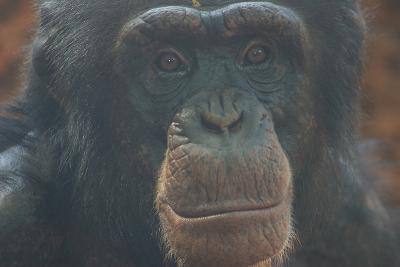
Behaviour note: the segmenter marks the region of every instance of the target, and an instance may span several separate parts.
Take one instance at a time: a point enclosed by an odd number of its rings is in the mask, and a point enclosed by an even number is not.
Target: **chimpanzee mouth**
[[[178,211],[178,209],[173,208],[169,203],[165,203],[166,212],[167,212],[181,220],[191,220],[195,221],[214,220],[227,220],[245,216],[259,215],[262,213],[268,214],[273,213],[286,203],[283,199],[273,204],[269,205],[241,205],[226,207],[214,207],[197,209],[195,208],[189,211]]]

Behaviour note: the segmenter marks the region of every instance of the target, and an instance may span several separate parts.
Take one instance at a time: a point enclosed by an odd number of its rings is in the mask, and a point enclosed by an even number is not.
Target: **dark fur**
[[[24,115],[18,114],[19,120],[1,119],[1,149],[18,146],[18,150],[10,152],[15,164],[5,164],[0,174],[0,191],[8,192],[7,203],[0,204],[0,266],[163,266],[164,251],[159,246],[158,223],[153,210],[154,189],[157,165],[162,159],[157,157],[165,147],[165,138],[150,133],[134,115],[110,66],[112,61],[112,46],[121,26],[129,15],[138,11],[134,6],[142,1],[102,0],[71,0],[67,1],[40,1],[41,22],[34,46],[33,60],[30,66],[26,95],[19,105]],[[318,133],[311,144],[302,144],[309,152],[301,169],[301,175],[295,178],[295,200],[294,204],[295,226],[300,244],[293,254],[288,257],[288,266],[344,266],[353,267],[400,266],[398,255],[399,247],[390,224],[390,218],[373,192],[365,187],[359,178],[354,147],[358,121],[360,62],[363,37],[363,24],[354,1],[344,0],[328,1],[312,0],[304,1],[294,0],[281,3],[300,10],[310,33],[311,57],[318,102],[316,108]],[[145,151],[146,144],[159,142],[160,151]],[[148,6],[154,6],[156,1],[143,1]]]

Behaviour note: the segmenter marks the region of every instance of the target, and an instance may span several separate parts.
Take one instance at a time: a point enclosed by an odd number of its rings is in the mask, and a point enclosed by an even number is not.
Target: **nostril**
[[[238,131],[241,127],[243,117],[243,113],[242,111],[239,115],[237,112],[233,112],[229,114],[219,115],[214,113],[208,112],[204,112],[201,117],[201,121],[203,126],[208,130],[215,133],[220,134],[221,134],[228,131],[233,132]]]
[[[238,118],[231,123],[228,127],[229,131],[232,132],[236,132],[240,130],[242,125],[243,117],[243,112],[241,112]]]

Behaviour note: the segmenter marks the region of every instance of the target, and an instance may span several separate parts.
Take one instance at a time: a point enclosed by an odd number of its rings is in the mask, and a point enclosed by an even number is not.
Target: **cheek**
[[[316,141],[323,137],[321,131],[318,131],[318,125],[315,114],[319,114],[314,111],[314,103],[310,100],[311,96],[306,94],[300,95],[296,93],[289,96],[278,99],[276,105],[272,108],[271,108],[274,119],[274,123],[277,134],[282,147],[289,159],[292,169],[295,174],[299,173],[304,167],[304,163],[309,156],[310,156],[304,148],[307,147],[315,147]],[[307,90],[302,88],[298,90]]]

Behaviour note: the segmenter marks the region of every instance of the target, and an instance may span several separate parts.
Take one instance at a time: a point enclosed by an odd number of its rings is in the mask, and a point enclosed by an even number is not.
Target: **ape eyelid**
[[[174,48],[170,47],[166,47],[166,48],[159,49],[155,54],[151,61],[152,67],[157,69],[155,70],[163,76],[167,76],[179,74],[184,74],[190,71],[190,63],[182,53],[181,53]],[[165,54],[171,54],[176,55],[184,67],[184,69],[181,68],[176,71],[168,71],[162,70],[158,64],[159,59]]]
[[[254,48],[260,46],[258,47],[263,47],[267,53],[267,57],[265,61],[261,63],[255,65],[261,65],[272,60],[273,55],[273,51],[272,46],[271,44],[265,41],[257,39],[249,42],[241,49],[237,59],[237,64],[240,66],[245,66],[247,65],[252,66],[255,64],[247,63],[246,61],[246,57],[249,51]]]

